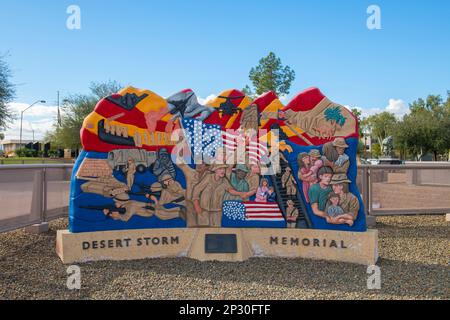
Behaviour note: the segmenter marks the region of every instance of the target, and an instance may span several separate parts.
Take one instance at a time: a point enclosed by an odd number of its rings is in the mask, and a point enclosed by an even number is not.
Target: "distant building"
[[[22,140],[22,144],[20,144],[20,140],[18,139],[16,140],[4,140],[0,142],[1,147],[5,154],[15,153],[16,150],[23,148],[25,148],[26,145],[34,142],[31,140]]]
[[[365,135],[362,137],[360,137],[360,142],[364,145],[365,149],[366,152],[371,153],[372,151],[372,140],[370,135]]]

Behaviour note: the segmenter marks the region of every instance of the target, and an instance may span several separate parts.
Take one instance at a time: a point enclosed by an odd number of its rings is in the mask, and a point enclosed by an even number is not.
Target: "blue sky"
[[[406,111],[406,105],[419,97],[432,93],[445,95],[450,86],[450,22],[450,2],[445,0],[426,1],[388,0],[271,1],[267,0],[227,1],[186,0],[182,1],[46,0],[0,0],[0,53],[9,53],[8,60],[14,74],[13,80],[18,86],[14,109],[20,110],[37,99],[48,100],[47,106],[36,106],[36,111],[27,114],[26,121],[30,122],[39,136],[49,127],[54,116],[57,89],[63,96],[71,93],[86,92],[90,81],[117,80],[123,84],[149,89],[163,96],[167,96],[189,86],[202,98],[230,88],[240,88],[249,83],[247,71],[272,50],[288,65],[295,70],[297,76],[287,100],[309,86],[317,86],[332,100],[345,105],[361,107],[367,115],[387,108],[400,114]],[[367,9],[373,3],[381,8],[381,30],[370,30],[366,27]],[[81,30],[66,29],[67,7],[74,4],[81,8]],[[17,123],[7,133],[11,139],[17,132]],[[24,126],[27,135],[31,134],[27,122]]]

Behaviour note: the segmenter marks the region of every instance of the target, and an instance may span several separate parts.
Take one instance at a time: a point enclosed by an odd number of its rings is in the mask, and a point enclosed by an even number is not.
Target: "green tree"
[[[410,114],[405,115],[402,120],[396,127],[394,141],[397,149],[403,149],[405,153],[408,152],[418,160],[427,153],[432,153],[434,160],[437,160],[439,155],[443,155],[446,159],[450,146],[450,91],[445,102],[440,95],[430,95],[425,99],[419,99],[410,104]]]
[[[366,126],[370,130],[372,138],[374,138],[381,148],[382,142],[387,136],[393,135],[395,127],[397,123],[397,120],[394,114],[386,111],[385,112],[379,113],[368,117],[365,122]]]
[[[11,83],[11,71],[8,65],[5,60],[5,56],[0,56],[0,130],[5,130],[9,124],[15,117],[11,110],[9,109],[7,104],[12,101],[15,95],[15,87],[13,83]]]
[[[251,87],[247,85],[241,90],[247,97],[251,97],[249,98],[254,99],[256,96],[255,92],[252,92],[254,91],[250,88]]]
[[[362,111],[356,108],[352,108],[351,111],[355,116],[356,117],[358,122],[359,136],[361,138],[363,137],[364,119],[362,116]]]
[[[372,151],[371,154],[372,152],[372,157],[377,158],[379,158],[381,155],[381,148],[380,144],[376,143],[373,143],[371,147]]]
[[[364,143],[361,139],[364,137],[363,131],[364,121],[361,110],[360,110],[356,108],[352,108],[351,111],[355,116],[357,118],[358,124],[358,130],[359,138],[357,152],[360,156],[362,156],[366,155],[366,151]]]
[[[56,121],[53,131],[47,133],[44,138],[45,141],[62,148],[78,149],[81,148],[80,131],[84,120],[94,109],[99,100],[120,90],[122,86],[117,81],[107,81],[109,82],[102,83],[94,82],[90,84],[90,94],[73,94],[66,98],[62,106],[61,123],[60,127]]]
[[[283,66],[280,59],[271,51],[268,55],[260,60],[258,65],[250,70],[249,77],[253,85],[256,95],[260,95],[268,91],[274,91],[278,96],[288,94],[292,83],[295,78],[295,72],[288,66]],[[245,91],[253,92],[247,85]]]

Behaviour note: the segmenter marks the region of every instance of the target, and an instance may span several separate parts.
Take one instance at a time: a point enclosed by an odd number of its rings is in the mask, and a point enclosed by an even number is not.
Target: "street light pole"
[[[22,148],[22,132],[23,116],[24,112],[29,109],[33,106],[37,104],[38,103],[46,103],[46,101],[44,100],[38,100],[22,111],[21,112],[20,132],[20,137],[19,148]]]
[[[34,144],[34,129],[32,125],[31,124],[30,122],[30,126],[32,133],[32,138],[33,136],[32,141]]]

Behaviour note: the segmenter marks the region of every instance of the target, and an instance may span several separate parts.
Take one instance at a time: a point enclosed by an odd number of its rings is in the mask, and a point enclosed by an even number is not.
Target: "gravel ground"
[[[52,222],[50,232],[40,235],[31,235],[21,231],[0,234],[0,299],[281,299],[450,299],[449,249],[450,245],[449,227],[443,216],[378,217],[376,226],[379,230],[380,259],[382,290],[368,290],[366,267],[352,264],[300,259],[276,259],[254,258],[242,263],[200,262],[186,258],[168,259],[154,259],[120,262],[100,262],[81,264],[82,288],[77,291],[71,291],[66,288],[67,275],[65,267],[54,252],[56,230],[67,228],[67,219],[62,219]]]

